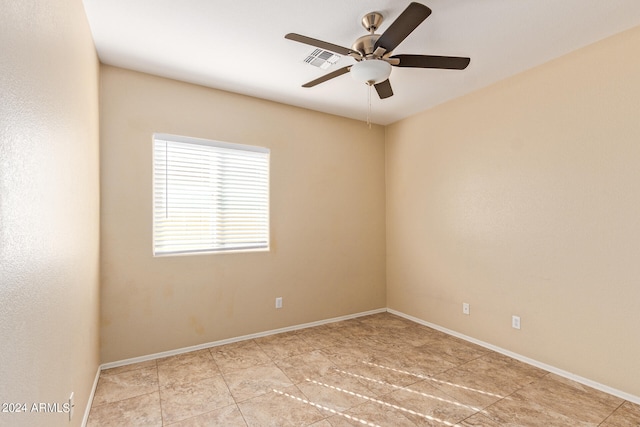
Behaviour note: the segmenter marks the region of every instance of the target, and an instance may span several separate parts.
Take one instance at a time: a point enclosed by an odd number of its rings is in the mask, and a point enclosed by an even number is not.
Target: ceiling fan
[[[375,34],[384,17],[378,12],[372,12],[362,17],[362,25],[370,33],[357,39],[350,48],[337,45],[294,33],[287,34],[284,38],[317,47],[339,54],[353,57],[357,62],[334,71],[302,85],[306,88],[312,87],[339,76],[350,72],[355,79],[374,86],[380,98],[384,99],[393,95],[389,78],[392,66],[403,67],[463,70],[468,66],[471,58],[459,57],[405,54],[392,55],[392,51],[433,12],[426,6],[420,3],[412,2],[389,27],[382,35]]]

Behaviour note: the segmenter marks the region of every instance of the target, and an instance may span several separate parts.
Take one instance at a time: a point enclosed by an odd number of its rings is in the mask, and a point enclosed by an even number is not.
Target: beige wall
[[[640,28],[636,28],[450,103],[399,122],[387,128],[387,294],[389,307],[640,397],[640,305],[640,58],[632,53],[640,50]],[[522,329],[518,331],[510,327],[511,314],[521,315]],[[471,303],[471,316],[462,315],[461,303]]]
[[[66,403],[71,392],[75,393],[76,408],[72,424],[65,413],[0,414],[0,425],[24,426],[80,426],[99,363],[98,323],[99,319],[99,223],[98,64],[81,0],[69,0],[51,2],[1,0],[0,5],[0,226],[0,402],[25,402],[29,412],[33,403]]]
[[[107,66],[101,66],[101,102],[102,362],[109,362],[385,307],[384,129],[379,127],[368,128],[364,123]],[[162,257],[152,257],[152,134],[158,132],[263,146],[271,149],[271,252]],[[276,310],[273,303],[278,295],[284,298],[284,309]]]

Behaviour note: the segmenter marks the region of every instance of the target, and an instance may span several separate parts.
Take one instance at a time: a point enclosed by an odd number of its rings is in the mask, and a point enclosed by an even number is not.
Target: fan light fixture
[[[393,67],[386,61],[378,59],[370,59],[358,62],[351,66],[350,71],[353,78],[357,81],[363,82],[371,86],[372,85],[380,83],[388,79]]]
[[[411,2],[406,8],[389,26],[381,35],[375,33],[384,19],[380,12],[371,12],[364,16],[361,22],[368,34],[357,38],[350,48],[331,43],[294,33],[287,33],[284,38],[331,52],[335,54],[354,58],[357,62],[352,65],[347,65],[306,83],[301,87],[310,88],[350,72],[355,80],[366,83],[369,87],[374,87],[380,99],[386,99],[394,95],[389,78],[391,71],[391,66],[427,69],[439,69],[462,70],[469,66],[470,58],[413,54],[392,54],[398,45],[424,21],[433,12],[428,7],[421,3]]]
[[[294,33],[287,33],[284,38],[319,48],[337,54],[354,58],[357,62],[352,65],[347,65],[306,83],[301,86],[308,89],[319,84],[348,73],[357,81],[366,83],[368,87],[368,110],[367,123],[371,126],[370,118],[371,108],[371,94],[374,87],[380,99],[386,99],[394,95],[389,78],[393,66],[414,68],[463,70],[469,65],[470,57],[458,57],[408,54],[392,55],[397,46],[427,18],[433,12],[422,3],[412,2],[381,35],[375,33],[382,23],[383,15],[378,12],[372,12],[362,17],[362,26],[370,33],[356,39],[351,48],[346,47]]]

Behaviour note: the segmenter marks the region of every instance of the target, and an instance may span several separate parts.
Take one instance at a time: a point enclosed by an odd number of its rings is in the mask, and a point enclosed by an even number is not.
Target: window
[[[244,250],[269,250],[269,150],[265,148],[162,134],[154,134],[154,159],[153,178],[154,206],[153,237],[154,255],[163,255]]]

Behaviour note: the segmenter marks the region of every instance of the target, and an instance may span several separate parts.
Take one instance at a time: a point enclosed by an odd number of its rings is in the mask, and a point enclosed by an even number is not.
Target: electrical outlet
[[[69,406],[69,413],[68,411],[69,417],[69,421],[71,421],[73,416],[75,404],[74,401],[74,394],[75,393],[71,392],[68,402]]]
[[[463,314],[468,315],[470,314],[470,305],[467,303],[463,303],[462,306],[462,310]]]
[[[513,315],[512,318],[512,327],[515,329],[521,329],[521,320],[519,316]]]
[[[275,300],[275,308],[278,309],[282,308],[282,306],[283,302],[282,297],[277,297]]]

